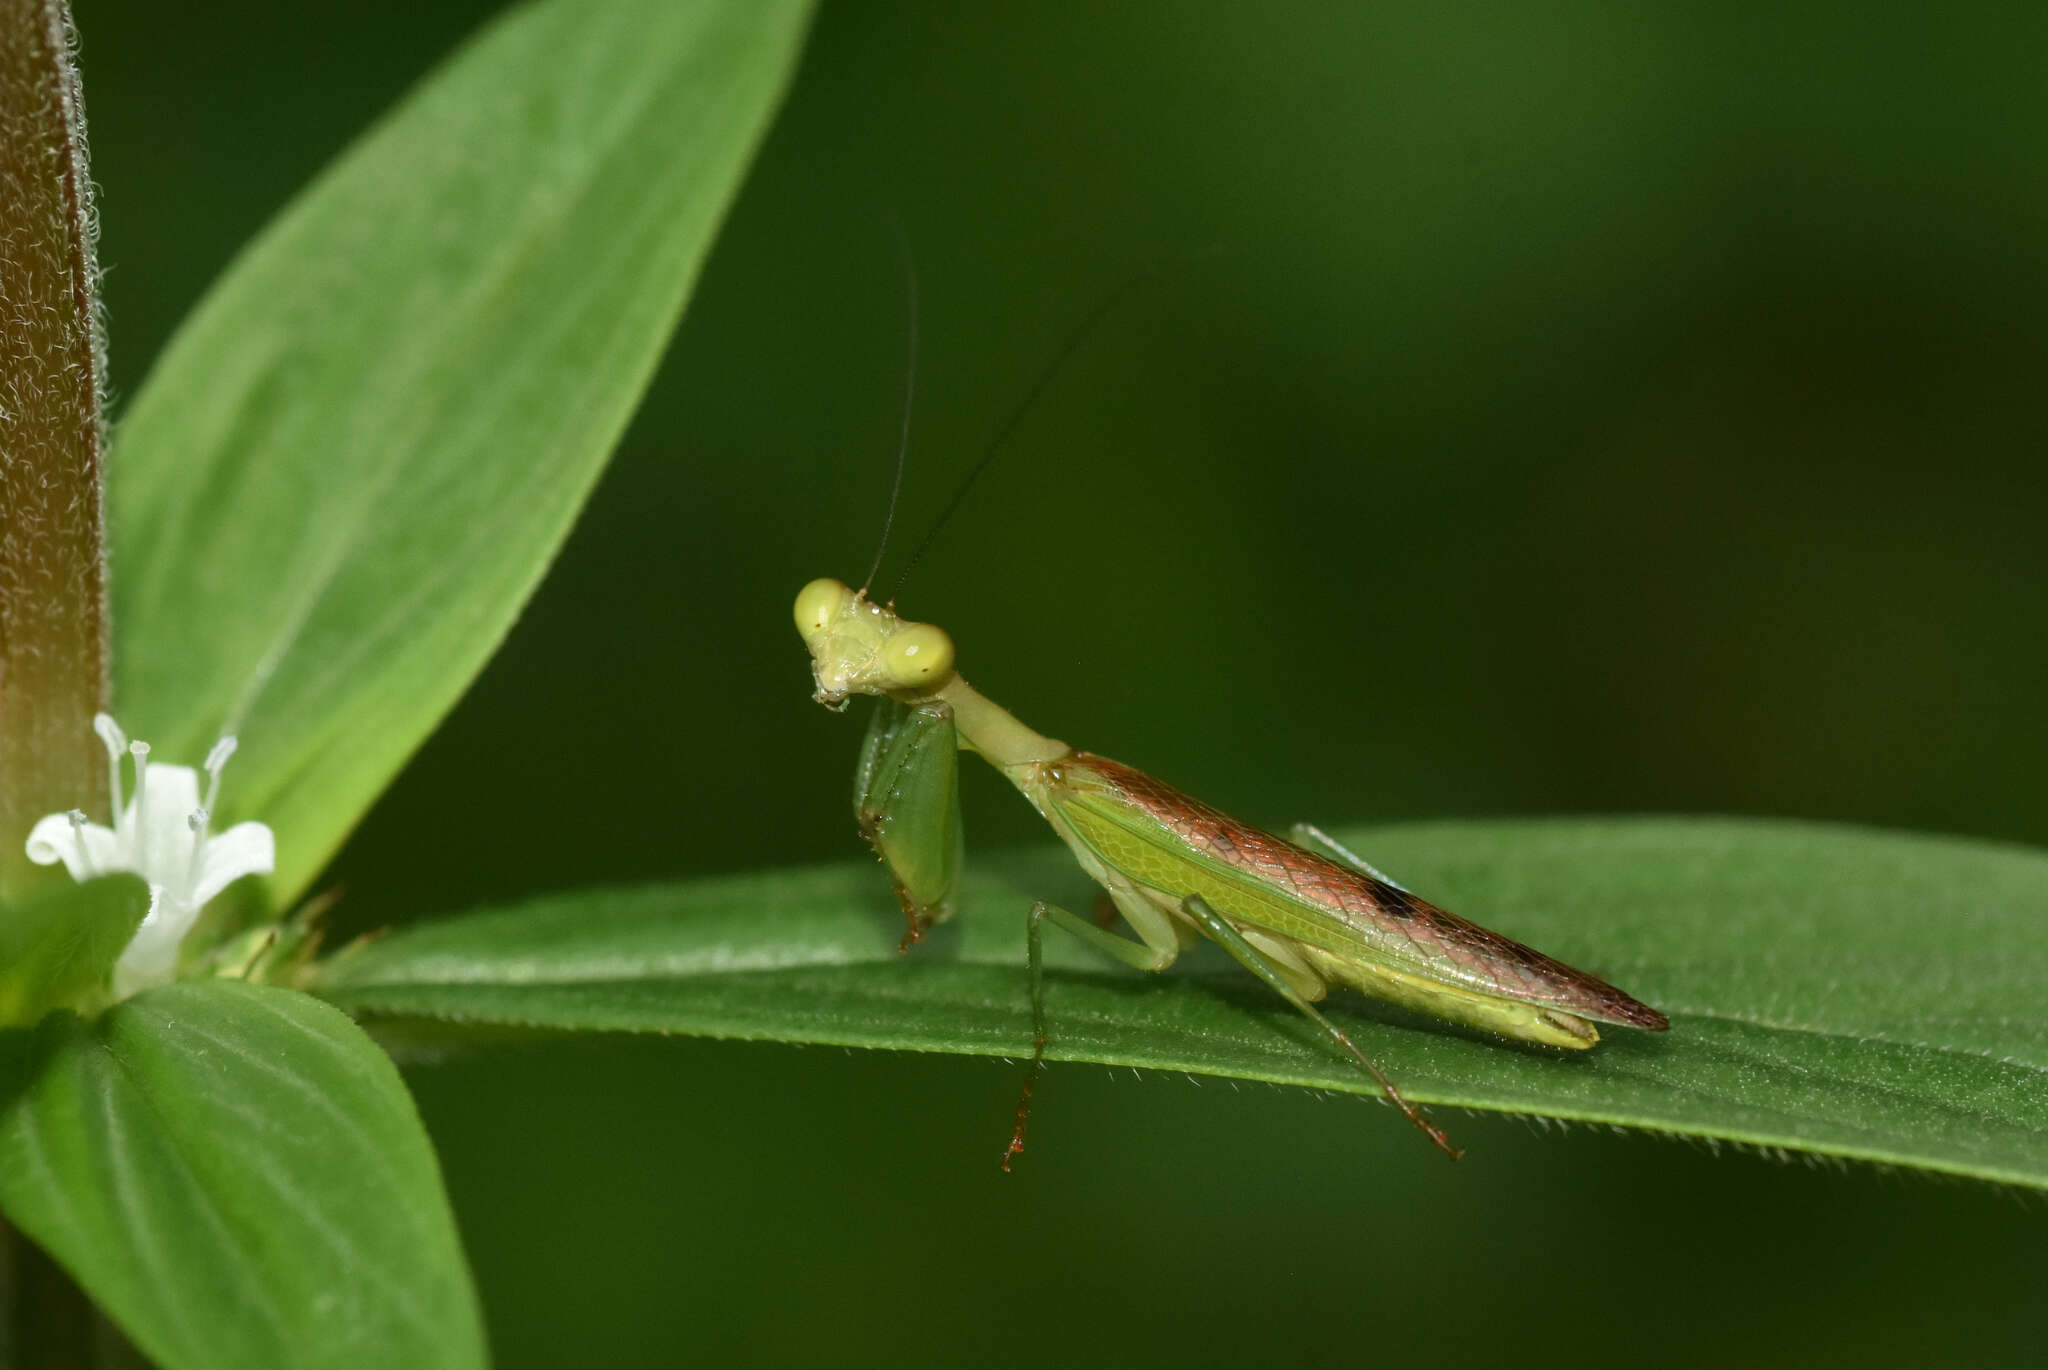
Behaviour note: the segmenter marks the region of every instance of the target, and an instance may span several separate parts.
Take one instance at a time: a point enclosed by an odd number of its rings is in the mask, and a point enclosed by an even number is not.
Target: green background
[[[1635,811],[1790,815],[2048,842],[2045,411],[2041,402],[2048,17],[2031,7],[1240,5],[826,5],[800,76],[645,409],[562,560],[495,663],[334,865],[354,929],[543,890],[857,856],[846,800],[858,725],[813,708],[787,601],[814,574],[861,575],[877,535],[902,392],[905,294],[891,222],[915,249],[925,344],[905,527],[914,539],[1082,317],[1142,277],[1074,356],[903,592],[903,608],[953,628],[967,674],[1035,726],[1150,769],[1260,823]],[[1450,1118],[1469,1160],[1453,1169],[1379,1108],[1274,1089],[1056,1067],[1018,1175],[995,1172],[1017,1076],[987,1062],[679,1040],[512,1046],[408,1070],[442,1154],[502,1365],[1265,1362],[2022,1363],[2036,1356],[2048,1237],[2039,1202],[1992,1190],[1497,1119]],[[494,7],[483,3],[214,4],[202,12],[79,0],[117,393],[132,392],[172,326],[231,254],[318,166]],[[1016,798],[977,774],[966,795],[973,848],[1041,840]]]

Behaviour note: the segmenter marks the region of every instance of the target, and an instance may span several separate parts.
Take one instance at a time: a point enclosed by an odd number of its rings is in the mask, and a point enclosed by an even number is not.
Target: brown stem
[[[22,848],[30,825],[42,814],[80,805],[97,813],[104,803],[104,766],[89,721],[106,701],[108,652],[102,487],[104,350],[99,315],[94,223],[79,86],[72,60],[73,33],[66,0],[0,0],[0,900],[41,874],[27,864]]]

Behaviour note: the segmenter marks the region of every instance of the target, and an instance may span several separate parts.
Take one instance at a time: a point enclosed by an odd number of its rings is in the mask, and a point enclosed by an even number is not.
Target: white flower
[[[220,738],[206,758],[207,793],[201,803],[198,772],[189,767],[149,762],[149,744],[129,741],[112,718],[102,712],[93,725],[107,746],[113,827],[91,823],[80,809],[47,815],[36,823],[26,843],[27,856],[40,865],[62,862],[76,881],[117,873],[133,873],[149,884],[148,914],[114,966],[114,991],[119,998],[174,978],[179,946],[206,903],[233,881],[250,874],[268,874],[275,868],[273,832],[260,822],[244,822],[215,837],[209,834],[210,815],[218,793],[221,772],[236,746],[234,737]],[[134,796],[123,806],[122,756],[133,758]]]

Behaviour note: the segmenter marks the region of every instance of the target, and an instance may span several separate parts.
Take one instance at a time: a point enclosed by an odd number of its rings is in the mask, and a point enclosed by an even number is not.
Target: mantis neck
[[[1001,768],[1057,760],[1070,754],[1072,749],[1064,742],[1038,734],[956,676],[930,697],[944,701],[953,708],[955,725],[962,743]]]

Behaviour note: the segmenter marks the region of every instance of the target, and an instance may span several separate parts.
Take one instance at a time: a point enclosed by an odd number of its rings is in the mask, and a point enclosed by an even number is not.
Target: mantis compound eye
[[[830,578],[821,578],[809,582],[799,593],[794,604],[794,620],[799,631],[807,640],[821,632],[839,617],[854,594],[843,582]]]
[[[883,665],[891,681],[899,689],[934,689],[944,684],[953,674],[954,648],[950,638],[942,629],[930,624],[909,624],[891,636],[882,653]]]

